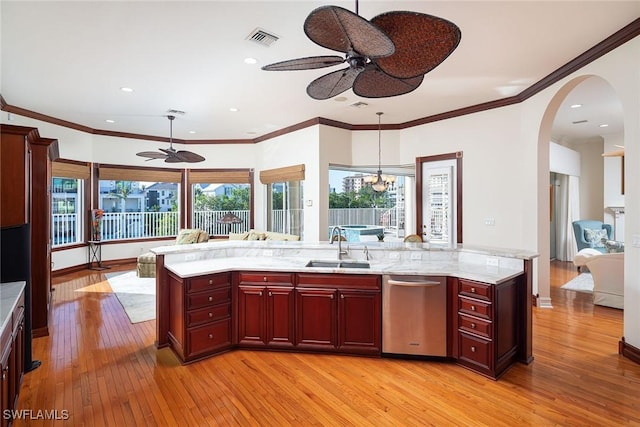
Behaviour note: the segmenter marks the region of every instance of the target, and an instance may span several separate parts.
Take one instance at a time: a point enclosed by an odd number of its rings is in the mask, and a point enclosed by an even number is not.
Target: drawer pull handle
[[[213,334],[209,334],[208,337],[209,339],[213,339]],[[473,351],[475,351],[474,349]]]
[[[213,284],[213,280],[210,279],[208,282],[209,285],[212,285]]]
[[[345,298],[344,294],[342,294],[340,295],[341,299],[344,299]]]
[[[264,282],[267,282],[268,280],[266,276],[264,276],[263,279]]]
[[[471,287],[471,293],[476,293],[476,288],[475,287]]]
[[[259,296],[262,296],[263,294],[263,292],[261,291],[259,291]]]
[[[209,296],[208,299],[209,302],[213,301],[213,297],[211,296]]]
[[[334,299],[334,294],[331,294],[330,297],[330,299]]]
[[[209,318],[212,318],[213,317],[213,313],[211,312],[208,313]]]
[[[473,329],[476,329],[476,324],[475,323],[471,323],[470,327]]]
[[[471,311],[476,311],[476,307],[474,305],[470,305],[472,306],[470,307]]]
[[[471,346],[471,352],[475,353],[476,352],[476,348],[475,346]]]
[[[271,291],[269,291],[268,294],[269,297],[272,297],[273,295]]]

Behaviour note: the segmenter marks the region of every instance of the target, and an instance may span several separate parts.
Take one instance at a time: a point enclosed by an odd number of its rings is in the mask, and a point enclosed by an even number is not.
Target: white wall
[[[549,150],[550,159],[549,164],[550,172],[554,172],[566,175],[576,176],[580,177],[581,171],[581,162],[580,153],[576,151],[550,141],[549,146]]]
[[[604,189],[604,163],[602,155],[604,148],[604,142],[601,136],[589,139],[569,142],[569,146],[580,154],[581,168],[582,173],[580,177],[580,213],[582,219],[590,219],[603,221],[604,217],[603,201]]]

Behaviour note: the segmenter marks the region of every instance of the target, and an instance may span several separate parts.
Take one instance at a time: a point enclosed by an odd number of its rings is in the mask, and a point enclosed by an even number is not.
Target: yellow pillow
[[[236,233],[230,232],[229,235],[229,240],[248,240],[249,232],[240,233]]]
[[[291,234],[273,232],[269,231],[267,231],[265,240],[284,241],[297,241],[299,240],[299,236]]]
[[[253,229],[249,231],[249,232],[247,240],[265,240],[265,236],[266,237],[264,233],[257,232]]]

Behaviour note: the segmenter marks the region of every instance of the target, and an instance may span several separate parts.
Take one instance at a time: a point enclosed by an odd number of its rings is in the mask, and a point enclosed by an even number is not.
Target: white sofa
[[[594,283],[593,300],[593,304],[620,309],[624,309],[624,253],[595,253],[587,249],[583,249],[575,256],[574,263],[578,266],[584,266],[588,268],[592,275]]]

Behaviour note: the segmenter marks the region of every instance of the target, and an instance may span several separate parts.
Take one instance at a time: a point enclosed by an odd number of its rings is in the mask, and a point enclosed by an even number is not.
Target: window
[[[63,160],[58,160],[52,163],[51,204],[51,233],[52,247],[57,247],[80,243],[84,241],[85,195],[90,175],[90,167],[85,163]]]
[[[346,166],[333,165],[329,170],[329,208],[328,223],[330,228],[337,225],[343,227],[343,233],[348,241],[375,241],[382,239],[389,241],[397,240],[401,241],[405,235],[413,233],[413,228],[410,223],[411,231],[407,231],[407,223],[406,212],[413,212],[413,209],[407,209],[407,202],[405,194],[408,182],[412,183],[415,169],[415,165],[400,165],[383,167],[385,173],[392,178],[386,190],[381,192],[374,191],[371,185],[371,178],[378,172],[370,167]]]
[[[298,235],[302,241],[304,231],[303,222],[304,218],[303,197],[303,183],[305,176],[305,164],[291,166],[261,171],[260,176],[261,183],[267,186],[267,230],[277,232]]]
[[[98,185],[98,207],[104,211],[102,226],[102,240],[118,240],[173,236],[177,235],[180,224],[180,183],[182,179],[182,171],[153,169],[128,169],[113,167],[100,167]]]
[[[188,182],[190,189],[191,227],[203,229],[208,232],[210,236],[228,236],[230,232],[239,233],[247,231],[252,228],[253,220],[252,210],[253,188],[251,184],[253,177],[253,170],[246,169],[242,170],[205,170],[189,171]]]
[[[54,247],[64,245],[79,243],[83,241],[83,198],[84,180],[80,179],[53,177],[52,182],[52,190],[51,194],[52,198],[52,241]]]

